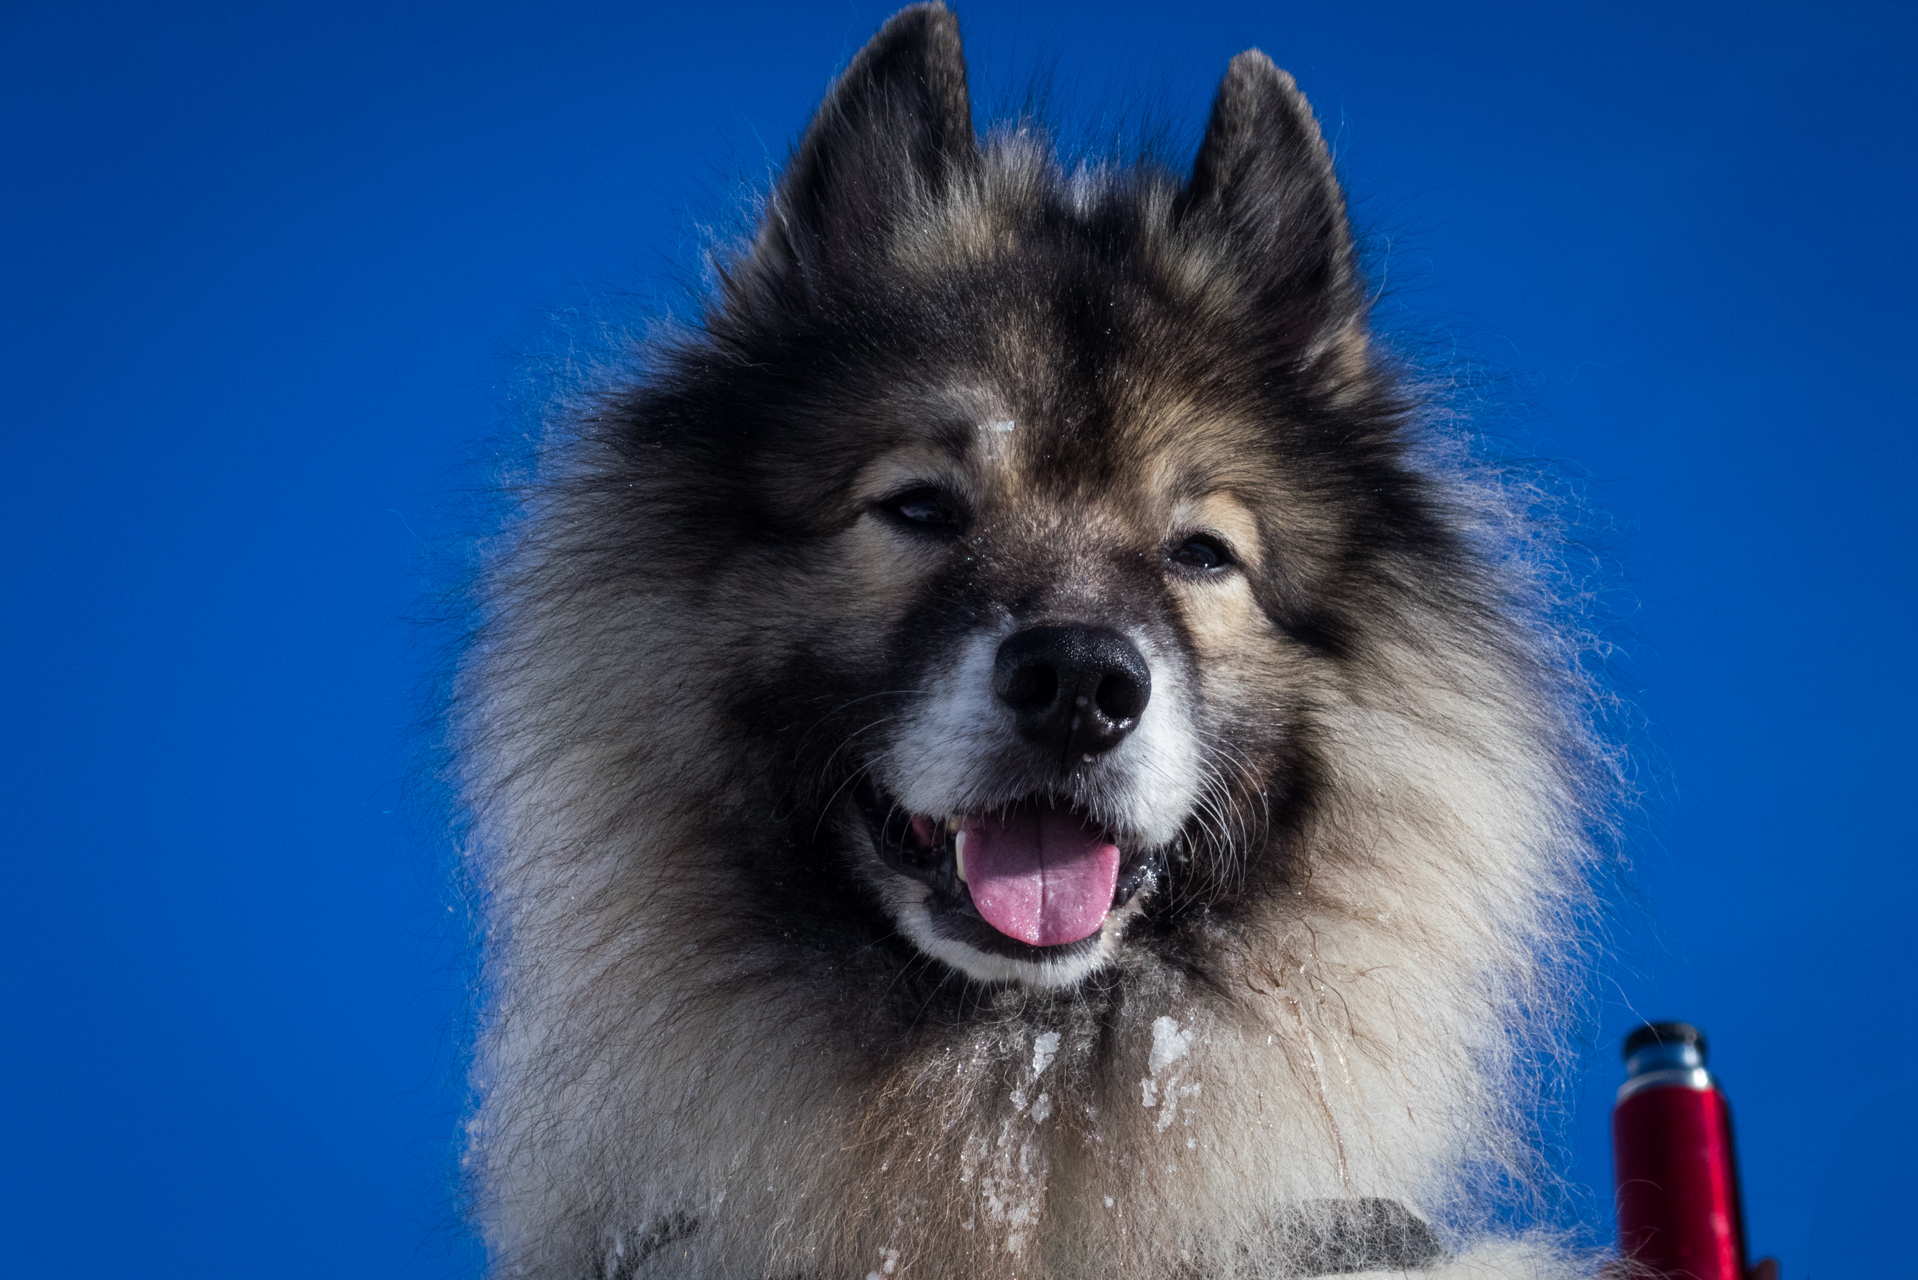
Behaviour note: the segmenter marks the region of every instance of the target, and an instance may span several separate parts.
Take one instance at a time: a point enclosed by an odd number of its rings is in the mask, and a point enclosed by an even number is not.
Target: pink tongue
[[[964,818],[964,869],[973,903],[984,919],[1003,934],[1034,946],[1053,946],[1078,941],[1097,931],[1111,906],[1122,856],[1103,831],[1069,811],[1036,804],[1021,804],[1005,816]]]

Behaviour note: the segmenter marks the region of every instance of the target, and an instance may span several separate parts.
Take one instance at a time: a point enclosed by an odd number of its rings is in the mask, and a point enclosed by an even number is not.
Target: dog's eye
[[[959,502],[931,487],[920,487],[893,496],[875,504],[875,509],[896,524],[912,532],[937,536],[957,534],[962,531],[966,523],[966,515]]]
[[[1171,550],[1167,557],[1169,562],[1182,568],[1198,572],[1210,572],[1226,568],[1233,563],[1231,553],[1221,541],[1209,535],[1191,536]]]

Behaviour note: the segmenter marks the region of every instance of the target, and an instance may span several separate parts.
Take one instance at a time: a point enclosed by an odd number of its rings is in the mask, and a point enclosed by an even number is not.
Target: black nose
[[[1084,626],[1047,626],[1024,629],[1008,637],[998,649],[994,673],[994,692],[1014,712],[1019,732],[1030,742],[1063,752],[1069,759],[1083,759],[1114,748],[1134,728],[1150,697],[1150,669],[1137,647],[1115,630]]]

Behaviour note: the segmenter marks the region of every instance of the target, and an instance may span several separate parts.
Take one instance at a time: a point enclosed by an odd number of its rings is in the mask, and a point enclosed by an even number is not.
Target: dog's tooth
[[[949,816],[945,823],[946,829],[949,834],[957,835],[962,830],[962,824],[961,819],[957,816]]]
[[[965,834],[962,829],[954,836],[954,859],[957,878],[962,882],[966,882],[966,874],[964,858],[965,844]]]

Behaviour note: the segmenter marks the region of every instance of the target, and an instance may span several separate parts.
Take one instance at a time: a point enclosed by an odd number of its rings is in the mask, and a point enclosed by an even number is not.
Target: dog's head
[[[1042,139],[1016,128],[976,141],[954,18],[927,5],[895,17],[835,84],[773,195],[754,243],[729,264],[703,334],[649,390],[634,445],[693,456],[700,482],[664,467],[647,483],[679,546],[666,546],[739,624],[724,697],[794,797],[798,825],[830,842],[916,947],[979,979],[1068,985],[1103,964],[1134,934],[1176,932],[1184,918],[1285,883],[1284,832],[1310,798],[1318,753],[1312,709],[1407,574],[1444,578],[1447,538],[1401,459],[1404,404],[1370,346],[1344,203],[1316,123],[1292,80],[1256,51],[1231,63],[1192,171],[1062,169]]]

